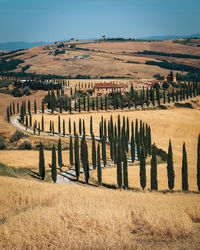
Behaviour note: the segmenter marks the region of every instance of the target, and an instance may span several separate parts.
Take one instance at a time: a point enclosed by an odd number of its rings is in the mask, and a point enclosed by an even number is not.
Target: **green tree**
[[[167,165],[167,170],[168,182],[168,186],[170,190],[173,190],[174,188],[174,182],[175,176],[174,171],[173,160],[173,156],[172,149],[171,140],[169,140],[168,154]]]
[[[42,106],[41,104],[42,108],[42,113],[44,113],[44,100],[42,100]]]
[[[85,176],[85,182],[88,183],[89,177],[89,169],[88,154],[88,149],[87,144],[85,140],[85,136],[83,136],[81,142],[81,157],[82,165],[84,170]]]
[[[146,169],[145,156],[144,147],[143,143],[141,147],[140,158],[140,184],[143,190],[145,189],[146,185]]]
[[[76,124],[74,120],[74,137],[76,134]]]
[[[28,112],[30,116],[31,113],[31,104],[29,99],[28,104]]]
[[[34,109],[35,115],[37,112],[37,104],[35,99],[34,101]]]
[[[122,186],[122,168],[121,164],[122,160],[121,143],[120,138],[118,140],[118,145],[117,149],[118,147],[117,158],[117,183],[119,188],[123,187]]]
[[[157,172],[157,161],[156,156],[155,145],[153,145],[152,153],[151,164],[151,190],[158,190]]]
[[[9,107],[7,107],[7,121],[10,122],[10,116]]]
[[[102,173],[101,168],[100,153],[100,146],[98,143],[97,152],[97,172],[98,184],[101,185],[102,181]]]
[[[62,158],[62,147],[61,140],[59,137],[58,146],[58,164],[60,168],[61,172],[62,170],[63,163]]]
[[[82,133],[82,123],[80,117],[79,119],[79,135],[83,134]]]
[[[93,120],[91,115],[90,117],[90,133],[91,137],[93,133]]]
[[[106,155],[106,138],[107,137],[103,136],[102,141],[102,158],[104,166],[105,168],[106,164],[107,159],[105,158],[107,158]]]
[[[63,137],[65,137],[65,120],[63,118]]]
[[[93,169],[96,169],[96,151],[95,138],[93,133],[92,136],[92,161]]]
[[[44,118],[42,114],[42,120],[41,121],[42,127],[42,131],[44,131]]]
[[[184,191],[188,191],[188,169],[187,156],[185,144],[185,143],[184,141],[183,147],[183,151],[182,166],[182,190]]]
[[[60,118],[60,114],[58,117],[58,132],[60,135],[61,131],[61,127]]]
[[[127,161],[127,157],[125,152],[124,151],[123,164],[123,184],[125,189],[129,188],[128,187],[128,174]]]
[[[76,177],[78,181],[79,179],[80,170],[80,166],[79,151],[79,141],[77,133],[75,137],[74,148],[75,161],[75,165]]]
[[[131,157],[133,163],[135,159],[135,145],[134,134],[132,134],[131,141]]]
[[[71,136],[71,118],[69,118],[69,133]]]
[[[43,181],[45,178],[45,166],[44,151],[44,147],[42,143],[40,141],[39,150],[39,174],[41,177]]]
[[[52,158],[51,171],[52,179],[54,182],[55,184],[57,179],[57,175],[56,160],[56,152],[55,145],[53,145],[52,152]]]
[[[70,164],[72,167],[73,163],[73,147],[72,136],[70,136]]]

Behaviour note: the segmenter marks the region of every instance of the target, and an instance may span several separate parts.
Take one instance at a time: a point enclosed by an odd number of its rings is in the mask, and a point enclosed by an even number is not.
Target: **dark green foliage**
[[[98,103],[98,95],[96,98],[96,111],[98,111],[99,104]]]
[[[74,120],[74,137],[76,134],[76,124]]]
[[[93,120],[91,115],[90,117],[90,133],[91,137],[93,133]]]
[[[98,143],[97,152],[97,172],[98,184],[101,185],[102,181],[102,173],[101,168],[100,153],[100,146]]]
[[[82,133],[82,123],[80,117],[79,119],[79,135],[83,134]]]
[[[174,188],[174,182],[175,176],[174,172],[173,159],[173,155],[172,151],[171,140],[169,140],[168,154],[167,165],[167,170],[168,182],[168,186],[170,190],[173,190]]]
[[[30,113],[29,120],[29,126],[32,127],[32,115]]]
[[[89,177],[89,169],[88,154],[88,149],[87,144],[85,140],[85,136],[83,136],[81,142],[81,160],[85,175],[85,182],[88,183]]]
[[[39,173],[43,181],[45,178],[45,166],[44,151],[44,147],[42,143],[40,141],[39,150]]]
[[[28,116],[26,116],[26,120],[25,125],[26,125],[26,129],[27,131],[28,123]]]
[[[77,181],[79,179],[80,167],[79,151],[79,141],[77,133],[75,137],[74,148],[75,164],[75,168]]]
[[[71,119],[69,117],[69,133],[71,136]]]
[[[53,145],[52,152],[52,158],[51,171],[52,179],[54,182],[55,184],[57,179],[57,175],[56,160],[56,152],[55,145]]]
[[[10,122],[10,114],[9,107],[7,107],[7,121]]]
[[[25,141],[19,145],[18,149],[23,150],[32,150],[32,144],[30,142],[26,141]]]
[[[35,99],[34,101],[34,109],[35,115],[37,112],[37,104]]]
[[[123,159],[123,184],[125,189],[129,188],[128,187],[128,174],[127,161],[127,157],[125,152]]]
[[[182,166],[182,190],[184,191],[188,191],[188,169],[187,156],[185,144],[184,142],[183,147],[183,151]]]
[[[0,136],[0,150],[3,150],[7,148],[5,147],[7,147],[5,138],[2,136]]]
[[[61,140],[59,137],[58,146],[58,164],[60,168],[61,171],[63,165],[62,156],[62,147]]]
[[[156,88],[156,96],[158,104],[159,107],[160,104],[160,89],[158,88]]]
[[[87,101],[87,110],[89,113],[90,107],[90,101],[89,96],[88,94]]]
[[[131,157],[133,163],[135,159],[135,145],[134,134],[132,134],[131,141]]]
[[[197,182],[198,190],[200,193],[200,133],[198,138],[197,153]]]
[[[11,136],[10,141],[12,143],[17,141],[26,136],[25,135],[23,132],[22,132],[18,130],[16,130],[16,132]]]
[[[117,150],[118,148],[117,153],[117,183],[119,188],[123,187],[122,186],[122,168],[121,164],[122,160],[122,154],[121,143],[120,139],[118,139],[118,143]]]
[[[40,109],[42,109],[42,113],[44,113],[44,100],[42,100],[42,106],[41,104],[42,108]]]
[[[83,135],[86,135],[85,126],[85,120],[83,118]]]
[[[60,114],[58,117],[58,131],[59,135],[61,133],[61,129],[60,118]]]
[[[140,184],[143,190],[145,189],[146,185],[146,167],[145,156],[144,147],[143,143],[141,147],[140,160]]]
[[[106,157],[107,159],[106,154],[106,138],[107,137],[103,136],[102,141],[102,158],[104,166],[105,168],[106,164],[106,159],[107,161]]]
[[[93,169],[96,169],[96,151],[95,138],[93,133],[92,136],[92,161]]]
[[[154,145],[153,146],[152,152],[151,165],[151,190],[158,190],[157,172],[157,164],[156,153]]]
[[[70,164],[73,165],[73,147],[72,136],[70,136],[70,153],[69,151],[70,155]]]
[[[63,118],[63,137],[65,137],[65,120]]]

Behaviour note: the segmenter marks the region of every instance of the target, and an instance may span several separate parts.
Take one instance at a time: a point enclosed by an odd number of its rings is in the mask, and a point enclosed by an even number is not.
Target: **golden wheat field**
[[[0,177],[0,199],[1,203],[0,216],[0,249],[7,249],[98,249],[180,249],[184,248],[193,249],[197,249],[199,246],[200,196],[196,194],[182,194],[138,193],[126,191],[116,191],[83,186],[62,185],[15,179],[6,177]]]

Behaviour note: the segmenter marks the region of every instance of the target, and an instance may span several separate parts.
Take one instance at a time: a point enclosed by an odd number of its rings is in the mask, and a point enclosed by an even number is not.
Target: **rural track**
[[[56,183],[62,184],[67,183],[69,183],[73,185],[78,185],[76,182],[75,178],[74,180],[75,174],[75,170],[69,169],[71,170],[69,170],[65,172],[61,172],[61,173],[57,175],[57,179]],[[34,131],[28,127],[27,128],[19,122],[20,117],[19,115],[15,115],[11,117],[11,121],[12,125],[21,130],[29,133],[34,135]],[[110,162],[105,165],[107,166],[101,165],[102,168],[106,167],[110,167],[115,165],[117,165],[112,162]],[[51,133],[47,132],[40,132],[40,135],[53,136]],[[61,134],[55,133],[54,136],[60,137],[64,137],[63,134]],[[92,140],[92,137],[87,135],[86,134],[85,138],[89,140]],[[72,138],[76,137],[74,135],[66,134],[65,137],[69,137],[72,136]],[[98,141],[100,141],[100,137],[99,136],[95,136],[95,140]],[[137,161],[137,148],[135,154],[135,158]],[[129,162],[132,162],[130,157],[126,160]],[[80,173],[83,173],[83,169],[81,167],[80,169]],[[45,113],[51,112],[49,110],[45,110]],[[92,164],[89,168],[91,170],[93,170]],[[84,136],[79,135],[78,137],[81,138]],[[40,111],[36,113],[41,113],[41,111]],[[130,144],[129,142],[129,146],[130,148]],[[108,143],[108,138],[107,141]]]

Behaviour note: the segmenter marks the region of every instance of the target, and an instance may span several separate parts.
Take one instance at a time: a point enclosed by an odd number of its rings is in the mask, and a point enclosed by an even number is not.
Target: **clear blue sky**
[[[184,35],[200,33],[200,0],[69,0],[0,0],[0,42],[17,41],[54,41],[72,38],[73,37],[79,39],[100,37],[105,34],[108,37],[130,37],[134,38],[155,35]]]

